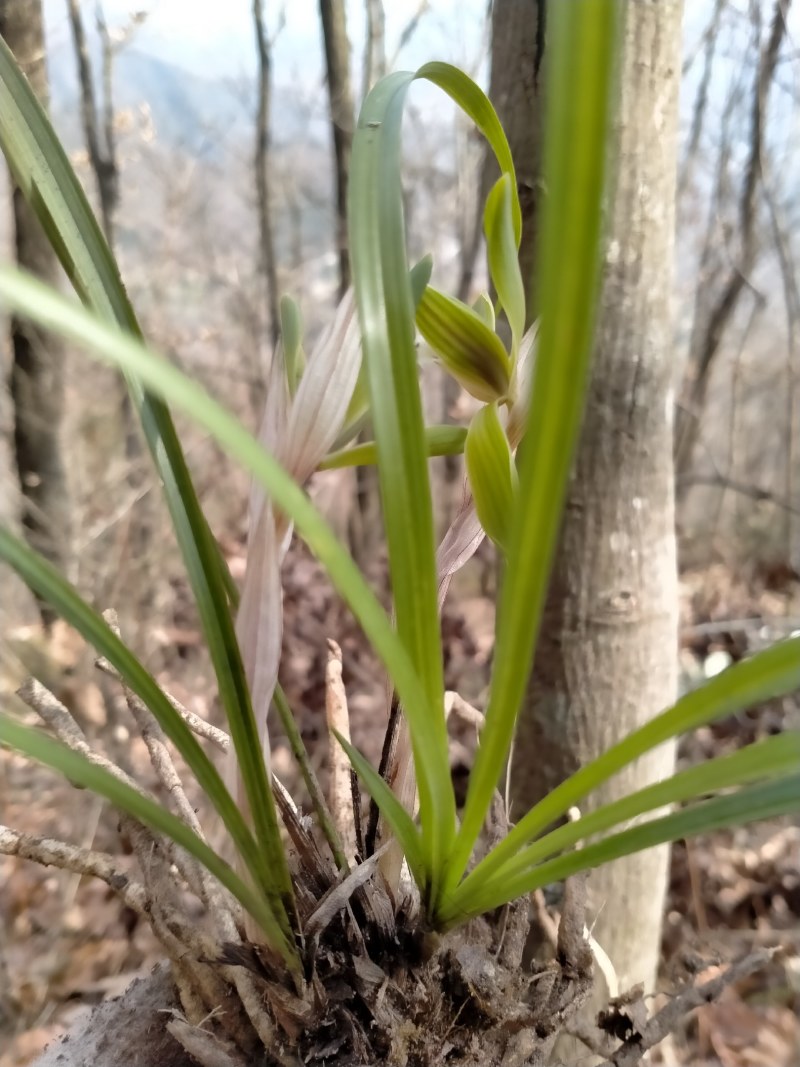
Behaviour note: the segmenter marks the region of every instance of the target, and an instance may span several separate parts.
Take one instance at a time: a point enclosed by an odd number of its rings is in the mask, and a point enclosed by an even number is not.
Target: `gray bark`
[[[670,296],[673,249],[678,83],[680,70],[681,0],[629,0],[624,34],[619,108],[610,152],[616,168],[610,186],[609,229],[588,402],[537,652],[512,762],[513,806],[517,817],[565,777],[675,700],[677,683],[677,594],[672,447],[672,360]],[[657,968],[668,855],[664,848],[625,859],[594,872],[590,881],[590,923],[596,918],[594,936],[610,955],[623,988],[641,980],[652,989]],[[587,807],[597,806],[671,772],[674,750],[665,746],[588,798]]]
[[[119,197],[119,175],[114,133],[112,89],[113,83],[113,46],[101,11],[98,7],[98,29],[101,35],[103,52],[103,112],[102,125],[97,105],[91,63],[82,19],[79,0],[67,0],[80,86],[81,118],[88,155],[95,178],[100,206],[103,230],[110,245],[114,244],[114,216]]]
[[[385,15],[382,0],[365,0],[366,16],[366,39],[364,47],[363,64],[362,99],[366,97],[373,85],[387,73],[385,38]]]
[[[165,1026],[172,1010],[179,1012],[168,965],[160,964],[148,978],[135,981],[121,997],[99,1005],[85,1022],[75,1027],[72,1032],[53,1042],[36,1061],[34,1067],[153,1067],[197,1067],[195,1063],[166,1031]]]
[[[279,297],[270,202],[269,166],[271,89],[271,45],[267,35],[264,21],[263,0],[253,0],[253,14],[258,60],[258,106],[256,126],[256,139],[254,163],[258,209],[259,237],[259,265],[265,289],[265,305],[268,311],[270,335],[273,349],[277,346],[280,334]]]
[[[494,0],[492,5],[490,97],[506,133],[514,161],[523,220],[523,229],[519,257],[521,270],[529,291],[533,291],[535,280],[536,235],[541,159],[541,108],[540,93],[546,24],[544,0]],[[465,258],[465,276],[460,280],[459,291],[468,290],[471,283],[472,269],[482,233],[482,208],[477,217],[473,249]],[[488,152],[482,179],[481,206],[499,173],[492,154]],[[535,299],[528,299],[528,323],[534,318]]]
[[[336,210],[336,233],[339,268],[339,297],[343,296],[350,283],[350,268],[347,229],[347,193],[354,127],[354,108],[350,74],[350,45],[347,33],[344,0],[321,0],[319,4],[326,64],[326,71],[335,162]]]

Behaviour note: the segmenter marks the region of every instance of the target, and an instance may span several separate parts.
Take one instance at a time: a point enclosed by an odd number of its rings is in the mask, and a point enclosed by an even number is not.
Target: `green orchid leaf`
[[[686,732],[800,688],[800,637],[785,640],[727,669],[700,688],[685,695],[677,703],[630,734],[557,786],[520,820],[503,841],[485,857],[468,877],[482,879],[492,877],[525,846],[573,807],[581,805],[584,797],[632,762],[661,744]]]
[[[503,549],[507,549],[509,532],[518,489],[517,474],[508,440],[501,424],[496,404],[489,404],[479,410],[472,419],[467,435],[464,450],[466,469],[478,517],[484,529],[493,542]]]
[[[103,797],[150,828],[168,837],[200,862],[241,904],[260,926],[268,943],[280,953],[292,971],[298,974],[300,965],[294,942],[287,937],[282,924],[272,911],[266,898],[249,885],[196,834],[178,818],[147,796],[121,781],[108,771],[40,731],[20,724],[7,715],[0,714],[0,742],[57,771],[73,782]]]
[[[599,808],[548,833],[510,859],[488,880],[479,874],[475,879],[466,878],[452,900],[456,909],[490,910],[509,884],[518,885],[541,862],[580,842],[587,843],[595,835],[652,811],[764,779],[776,779],[796,772],[800,764],[800,733],[793,731],[765,739],[733,753],[704,762]]]
[[[122,367],[161,483],[196,604],[234,745],[237,750],[259,848],[264,856],[271,881],[285,899],[292,899],[292,886],[280,837],[272,793],[260,746],[231,611],[236,590],[198,501],[170,413],[161,399],[143,389],[137,377]],[[40,220],[78,296],[100,319],[139,340],[142,333],[111,253],[68,158],[40,104],[4,41],[0,38],[0,144],[23,195]]]
[[[486,721],[470,779],[458,837],[449,862],[444,892],[447,897],[459,883],[482,827],[507,758],[529,674],[543,610],[573,456],[581,424],[591,357],[599,273],[606,162],[620,5],[616,0],[582,0],[581,4],[549,5],[542,186],[548,191],[543,201],[538,246],[540,327],[526,431],[517,453],[519,494],[510,529],[502,589],[499,594],[493,667]]]
[[[475,398],[486,403],[502,400],[508,393],[512,366],[503,344],[478,313],[463,303],[428,286],[417,310],[416,321],[420,332],[446,370]]]
[[[425,885],[425,863],[418,831],[412,819],[385,781],[375,770],[366,758],[349,742],[334,730],[335,737],[346,753],[354,769],[361,779],[370,795],[375,801],[402,848],[410,870],[418,885]]]
[[[543,863],[524,873],[495,885],[496,891],[489,906],[496,907],[545,886],[634,853],[663,844],[733,826],[741,826],[754,821],[798,813],[800,809],[800,775],[793,774],[690,805],[678,812],[648,821]],[[443,926],[452,927],[483,911],[490,899],[488,893],[479,911],[450,912]]]
[[[512,356],[515,358],[525,327],[526,299],[518,257],[519,242],[515,236],[513,222],[513,195],[510,175],[504,174],[497,181],[488,195],[484,212],[484,225],[490,274],[501,305],[505,311],[512,333]]]
[[[376,441],[380,489],[397,632],[410,657],[426,695],[418,716],[424,727],[411,730],[419,797],[419,808],[427,885],[423,889],[424,897],[434,897],[441,871],[454,836],[455,804],[449,776],[448,739],[443,713],[444,689],[441,638],[438,615],[433,514],[416,354],[413,295],[406,256],[401,177],[401,132],[404,99],[415,75],[399,71],[378,83],[364,100],[354,139],[349,186],[349,230],[354,282],[370,396],[370,415]]]
[[[91,608],[53,566],[4,527],[0,526],[0,559],[9,564],[40,597],[47,602],[117,669],[125,684],[144,702],[178,750],[219,815],[254,883],[270,903],[274,913],[281,917],[287,937],[291,932],[284,901],[290,901],[270,864],[270,856],[261,850],[217,770],[183,719],[174,709],[154,679],[122,641],[116,637],[102,617]]]

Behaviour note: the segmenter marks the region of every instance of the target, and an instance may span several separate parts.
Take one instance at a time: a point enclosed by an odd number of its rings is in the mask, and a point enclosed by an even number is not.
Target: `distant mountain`
[[[114,94],[116,110],[135,109],[145,104],[149,107],[159,140],[168,148],[176,148],[198,158],[213,158],[232,142],[251,137],[256,86],[248,79],[205,78],[131,47],[123,49],[116,58],[114,68]],[[71,48],[64,44],[51,49],[48,57],[51,92],[51,110],[59,131],[71,148],[81,144],[78,82],[75,59]],[[285,143],[300,136],[317,138],[320,131],[309,125],[306,110],[292,93],[275,88],[273,100],[274,139]],[[99,55],[94,58],[95,78],[99,73]]]

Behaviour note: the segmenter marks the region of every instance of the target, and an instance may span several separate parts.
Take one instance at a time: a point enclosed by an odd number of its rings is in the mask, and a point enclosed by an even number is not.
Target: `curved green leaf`
[[[261,751],[230,608],[235,599],[229,574],[199,504],[169,411],[161,400],[144,391],[135,376],[127,375],[127,383],[161,482],[196,603],[234,745],[237,751],[260,849],[272,860],[272,880],[281,884],[284,897],[292,898],[291,882],[282,849],[272,794]],[[140,339],[141,331],[123,285],[116,264],[71,165],[40,104],[5,43],[0,38],[0,144],[22,192],[43,225],[78,295],[101,319]]]
[[[423,849],[435,899],[438,883],[454,835],[455,805],[449,774],[446,727],[443,712],[443,683],[432,513],[414,343],[414,309],[405,251],[405,233],[400,177],[402,112],[407,91],[414,78],[425,78],[442,87],[473,119],[487,137],[503,172],[514,172],[509,145],[487,96],[464,74],[447,64],[431,63],[414,74],[400,72],[387,77],[372,89],[363,106],[354,140],[349,187],[350,246],[371,400],[371,416],[375,430],[397,629],[420,677],[427,699],[412,718],[408,704],[403,700],[410,723],[419,791]],[[516,233],[522,231],[514,178],[512,207]]]
[[[636,826],[539,865],[525,873],[503,882],[502,887],[498,887],[491,906],[498,906],[537,889],[628,855],[662,844],[732,826],[800,812],[800,775],[795,774],[688,806],[680,811]],[[465,921],[484,910],[485,901],[478,912],[462,911],[457,914],[450,912],[444,926],[451,927]]]
[[[758,703],[800,688],[800,637],[785,640],[726,670],[700,688],[685,695],[674,705],[626,737],[556,787],[522,818],[506,837],[470,874],[470,878],[487,879],[495,874],[529,842],[574,806],[580,806],[584,797],[637,758],[676,736],[730,714],[734,714]]]
[[[92,763],[88,759],[38,730],[23,725],[0,713],[0,744],[7,745],[68,777],[71,781],[91,790],[152,829],[167,836],[201,863],[234,896],[261,927],[269,944],[279,952],[292,970],[298,972],[299,963],[295,946],[287,937],[264,897],[250,886],[196,834],[178,818],[147,796],[121,781],[105,769]]]
[[[581,4],[550,4],[548,20],[548,46],[543,180],[547,195],[543,202],[538,271],[541,320],[527,429],[516,458],[520,477],[519,500],[510,531],[507,565],[498,606],[494,660],[486,720],[472,773],[456,845],[448,864],[447,895],[458,885],[479,834],[507,756],[530,669],[561,520],[562,507],[581,419],[591,354],[599,266],[603,192],[619,5],[618,0],[582,0]]]
[[[520,245],[522,222],[513,157],[504,130],[489,99],[474,81],[462,71],[448,64],[440,62],[431,62],[419,68],[415,77],[429,81],[446,92],[473,122],[487,140],[502,173],[510,175],[512,195],[512,216],[516,245]]]
[[[384,780],[375,770],[367,759],[349,742],[334,730],[335,737],[346,753],[353,767],[363,782],[370,795],[375,801],[400,844],[412,875],[419,886],[426,884],[424,855],[422,849],[419,834],[411,817]]]
[[[507,353],[498,336],[489,328],[481,315],[460,301],[428,286],[417,309],[416,320],[418,329],[448,372],[475,398],[486,403],[504,399],[508,392],[511,374],[511,364]]]
[[[512,359],[516,354],[524,331],[526,305],[524,287],[518,259],[519,242],[515,237],[513,222],[513,194],[510,175],[504,174],[497,181],[488,195],[484,211],[484,228],[487,244],[487,253],[490,273],[501,305],[506,313],[512,333]]]
[[[581,841],[587,842],[592,836],[651,811],[766,778],[774,779],[796,772],[800,766],[800,733],[794,731],[765,739],[733,753],[704,762],[583,815],[578,819],[557,828],[519,852],[509,860],[488,880],[479,875],[474,881],[468,877],[454,894],[452,905],[459,910],[489,910],[498,905],[493,903],[509,884],[518,884],[533,871],[535,865]]]
[[[111,630],[101,616],[86,604],[77,592],[53,566],[6,529],[0,526],[0,558],[10,565],[37,594],[46,601],[118,670],[125,683],[147,706],[176,747],[218,813],[254,883],[264,894],[275,914],[281,918],[286,935],[291,933],[285,905],[291,906],[291,897],[287,898],[271,864],[271,857],[259,848],[240,811],[224,784],[219,773],[183,719],[173,708],[155,680],[127,647]]]

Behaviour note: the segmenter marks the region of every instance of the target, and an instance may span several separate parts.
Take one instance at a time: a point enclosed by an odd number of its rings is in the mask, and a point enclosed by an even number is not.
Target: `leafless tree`
[[[680,402],[676,417],[675,454],[680,499],[688,482],[685,477],[692,468],[713,365],[744,293],[754,289],[751,278],[759,253],[759,200],[765,144],[766,119],[770,93],[773,86],[781,50],[787,31],[787,16],[792,0],[774,0],[769,30],[754,71],[750,99],[750,128],[746,162],[737,200],[736,233],[727,234],[724,252],[726,267],[712,285],[708,277],[701,278]],[[721,153],[717,181],[727,181],[727,161]],[[755,29],[760,40],[759,8],[757,4],[752,7]],[[701,257],[701,269],[711,253],[708,241]],[[701,108],[695,107],[695,123]]]
[[[347,32],[344,0],[321,0],[319,5],[326,64],[326,71],[335,165],[336,211],[336,234],[339,274],[339,296],[343,296],[350,283],[350,268],[347,232],[347,194],[354,125],[354,107],[350,73],[350,44]]]
[[[82,127],[90,165],[95,181],[103,230],[111,249],[115,243],[115,215],[119,201],[119,180],[120,172],[115,130],[115,117],[113,83],[113,69],[116,56],[135,30],[146,19],[146,11],[133,13],[127,25],[112,36],[107,24],[101,1],[96,4],[95,21],[101,44],[102,89],[101,102],[98,107],[92,64],[82,16],[80,0],[66,0],[77,66],[80,94]],[[127,390],[121,387],[119,400],[125,436],[125,452],[129,461],[128,480],[137,488],[141,481],[140,463],[142,447]]]
[[[96,8],[96,23],[102,46],[102,94],[100,107],[98,107],[91,59],[83,22],[80,0],[66,0],[77,64],[80,89],[81,121],[90,164],[96,183],[103,228],[110,245],[114,243],[114,215],[119,199],[119,170],[115,139],[113,93],[113,64],[115,51],[101,5]]]
[[[366,37],[364,49],[363,64],[362,99],[366,96],[372,86],[386,74],[387,67],[386,58],[385,25],[385,14],[382,0],[365,0],[366,16]]]
[[[539,188],[541,132],[540,83],[546,36],[546,0],[493,0],[491,20],[492,56],[489,94],[508,137],[514,158],[520,201],[523,213],[523,232],[519,258],[523,276],[531,289],[535,272],[537,212]],[[497,173],[495,162],[488,155],[483,177],[482,201]],[[535,317],[535,298],[529,301],[529,322]]]
[[[267,34],[264,19],[263,0],[253,0],[252,8],[258,57],[258,102],[254,167],[255,171],[259,228],[259,266],[264,281],[265,303],[269,317],[269,330],[273,348],[277,345],[280,331],[279,306],[279,292],[270,201],[270,155],[271,53],[272,43]]]
[[[10,384],[14,415],[14,440],[16,463],[23,500],[23,521],[31,544],[62,570],[69,568],[71,553],[71,508],[60,436],[64,404],[64,348],[59,339],[48,331],[14,319],[11,325],[12,358]],[[42,8],[40,0],[0,0],[0,30],[45,108],[48,103],[48,86]],[[53,285],[59,282],[59,270],[55,256],[40,224],[18,190],[13,191],[13,222],[16,259],[20,266]],[[43,603],[40,607],[43,620],[48,623],[54,618],[51,610]]]

